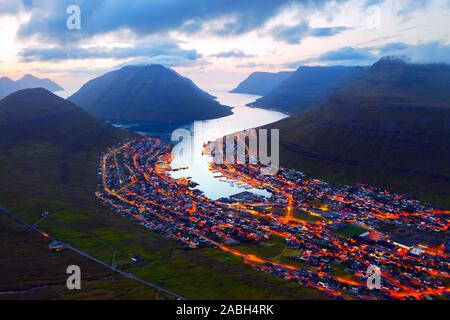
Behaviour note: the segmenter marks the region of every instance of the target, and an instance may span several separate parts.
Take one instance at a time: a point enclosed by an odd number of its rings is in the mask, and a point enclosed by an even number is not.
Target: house
[[[58,252],[62,251],[66,249],[64,245],[56,241],[53,242],[49,244],[49,247],[48,245],[50,251],[54,252]]]

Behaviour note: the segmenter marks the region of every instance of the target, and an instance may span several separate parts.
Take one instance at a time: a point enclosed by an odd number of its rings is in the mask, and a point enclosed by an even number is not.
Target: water
[[[202,190],[206,197],[215,200],[222,197],[227,197],[244,191],[248,191],[259,195],[270,196],[267,191],[258,189],[221,177],[209,170],[209,163],[213,160],[209,155],[202,155],[203,144],[217,139],[226,135],[247,129],[262,126],[288,117],[288,115],[280,112],[244,106],[260,97],[255,95],[239,94],[211,90],[210,93],[215,96],[220,103],[233,107],[233,114],[227,117],[190,123],[160,122],[147,123],[129,122],[111,122],[115,126],[131,130],[143,135],[159,138],[170,141],[173,130],[181,127],[190,137],[190,141],[186,140],[178,142],[179,140],[174,141],[174,149],[184,144],[186,150],[189,145],[189,164],[183,163],[183,157],[176,153],[171,164],[172,168],[181,170],[171,172],[171,176],[175,178],[188,177],[197,184],[196,189]]]
[[[173,178],[189,177],[193,181],[198,183],[197,189],[203,191],[205,196],[213,200],[246,191],[265,196],[271,196],[267,191],[253,188],[247,185],[238,184],[234,181],[223,178],[218,178],[216,173],[211,172],[208,168],[208,164],[213,160],[209,155],[202,155],[203,144],[209,141],[212,141],[229,134],[251,128],[257,127],[277,121],[287,117],[284,113],[252,107],[246,107],[245,104],[253,101],[260,96],[237,94],[218,91],[210,93],[218,98],[218,101],[225,105],[234,107],[232,115],[225,117],[211,120],[197,121],[188,127],[192,137],[193,144],[193,149],[192,160],[188,168],[172,172],[171,174]],[[172,164],[173,168],[186,167],[179,162],[183,162],[175,155]],[[186,141],[178,143],[186,143]]]

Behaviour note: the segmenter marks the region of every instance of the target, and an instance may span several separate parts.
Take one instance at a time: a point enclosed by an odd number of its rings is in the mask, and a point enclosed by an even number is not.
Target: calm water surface
[[[125,123],[114,122],[115,126],[132,130],[144,135],[158,137],[165,139],[170,139],[170,132],[180,126],[190,131],[192,137],[191,139],[193,148],[191,160],[188,168],[171,172],[172,177],[177,178],[188,177],[199,185],[196,188],[204,192],[204,195],[209,198],[215,200],[221,197],[226,197],[246,190],[258,194],[266,196],[271,196],[267,191],[251,188],[247,185],[241,184],[234,181],[218,176],[214,173],[208,170],[208,164],[213,160],[210,156],[202,155],[203,145],[205,143],[235,132],[268,124],[282,119],[289,116],[280,112],[244,106],[260,97],[259,96],[243,94],[235,94],[224,91],[209,91],[217,98],[220,103],[233,107],[233,114],[229,116],[212,120],[198,121],[192,123],[175,124],[177,123],[146,124],[131,122]],[[173,168],[186,167],[186,164],[180,164],[180,158],[176,155],[173,160],[172,165]],[[57,94],[65,98],[71,95],[74,92],[62,91]],[[173,143],[177,146],[177,141]]]
[[[228,179],[223,178],[208,170],[208,165],[213,159],[207,155],[202,155],[203,143],[205,143],[235,132],[268,124],[282,119],[288,117],[285,113],[256,108],[248,107],[244,105],[253,101],[260,96],[220,92],[211,92],[222,104],[234,107],[232,115],[225,117],[211,120],[197,121],[187,128],[191,132],[193,149],[192,159],[187,169],[173,171],[171,175],[175,178],[188,177],[193,181],[199,184],[196,188],[204,192],[205,196],[214,200],[222,197],[226,197],[246,190],[258,194],[266,196],[271,196],[267,191],[251,188],[247,185],[240,184]],[[173,168],[185,167],[175,154],[172,164]]]

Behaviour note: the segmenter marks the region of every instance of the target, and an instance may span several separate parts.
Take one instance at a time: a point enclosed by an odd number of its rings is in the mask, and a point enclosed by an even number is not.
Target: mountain
[[[258,95],[263,96],[267,94],[272,90],[280,85],[286,79],[294,73],[292,72],[280,72],[276,73],[264,72],[253,72],[235,88],[229,92],[234,93],[238,93]]]
[[[148,122],[161,121],[188,121],[210,119],[226,116],[231,114],[230,108],[220,104],[210,95],[200,89],[191,81],[183,77],[171,69],[158,65],[147,65],[143,66],[126,66],[118,70],[113,71],[92,80],[83,85],[80,90],[68,99],[80,106],[88,112],[98,118],[109,120],[136,121]]]
[[[53,81],[47,78],[38,78],[30,74],[26,74],[20,79],[16,81],[16,82],[24,88],[34,88],[41,87],[48,90],[52,92],[55,92],[64,90],[63,88]]]
[[[14,92],[20,90],[30,88],[34,88],[41,87],[48,90],[53,92],[58,91],[65,90],[50,79],[41,79],[33,76],[29,74],[26,74],[20,80],[14,81],[6,77],[0,77],[0,99],[1,99]]]
[[[302,66],[294,72],[294,73],[266,95],[249,104],[258,107],[275,109],[290,113],[298,113],[327,99],[334,93],[347,84],[358,79],[368,69],[364,67],[330,66],[316,66],[312,67],[306,66]]]
[[[0,142],[1,150],[6,150],[10,147],[24,147],[22,143],[32,145],[34,142],[64,149],[92,145],[103,145],[105,141],[116,142],[129,135],[126,131],[122,131],[91,116],[74,104],[57,96],[44,88],[35,88],[16,91],[0,101]]]
[[[1,77],[0,80],[0,99],[15,91],[22,89],[22,86],[14,81],[7,77]]]
[[[362,182],[391,188],[398,191],[403,191],[450,207],[450,66],[441,64],[416,65],[389,58],[377,62],[358,80],[342,89],[322,104],[302,113],[270,125],[269,128],[280,128],[281,165],[298,168],[311,176],[322,177],[334,181],[346,183]]]

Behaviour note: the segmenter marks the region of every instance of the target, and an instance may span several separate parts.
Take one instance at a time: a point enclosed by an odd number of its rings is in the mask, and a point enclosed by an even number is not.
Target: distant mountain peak
[[[46,89],[41,87],[33,88],[22,89],[14,92],[9,95],[0,101],[14,101],[17,103],[25,102],[40,101],[42,102],[45,101],[52,104],[58,102],[65,104],[72,104],[72,103],[56,95],[50,91]]]
[[[30,88],[36,88],[40,87],[44,88],[53,92],[58,91],[64,90],[63,88],[53,81],[47,78],[41,79],[30,74],[26,74],[16,81],[6,77],[0,77],[0,99],[1,99],[18,90]]]
[[[12,126],[29,121],[68,113],[75,111],[83,112],[82,110],[72,103],[62,98],[43,88],[30,88],[16,91],[10,94],[6,97],[0,100],[0,127],[5,126]]]
[[[47,78],[39,78],[30,74],[25,74],[22,78],[16,81],[16,82],[20,84],[25,88],[42,87],[47,89],[53,92],[57,91],[61,91],[64,89],[63,88],[53,81]]]
[[[84,84],[69,100],[74,102],[93,115],[102,119],[110,120],[151,122],[158,121],[187,121],[211,119],[231,115],[230,109],[215,101],[213,97],[198,87],[189,79],[168,68],[158,64],[150,64],[148,65],[128,65],[116,70],[107,73]]]
[[[144,63],[142,64],[132,64],[123,66],[122,69],[133,68],[155,68],[166,69],[170,69],[160,64],[148,64]]]
[[[301,66],[278,86],[262,97],[251,103],[252,106],[277,109],[285,112],[294,113],[300,112],[325,100],[347,84],[357,79],[366,71],[367,67],[353,66]]]
[[[28,74],[23,75],[21,79],[40,79],[36,77],[31,74],[28,73]]]
[[[286,79],[293,74],[293,71],[281,71],[276,73],[266,72],[257,71],[250,74],[247,78],[240,82],[238,86],[230,91],[232,93],[240,93],[258,95],[262,96],[268,94],[272,90],[280,85]]]
[[[19,97],[24,96],[35,95],[43,97],[57,97],[60,99],[64,100],[45,88],[39,87],[35,87],[37,88],[28,88],[19,90],[9,95],[10,96],[14,96]]]
[[[176,75],[182,78],[185,78],[180,75],[174,70],[170,68],[164,66],[160,64],[133,64],[131,65],[126,65],[120,69],[119,70],[127,71],[128,70],[136,70],[136,72],[142,72],[140,73],[147,72],[159,72],[162,74],[170,75],[168,74]]]

